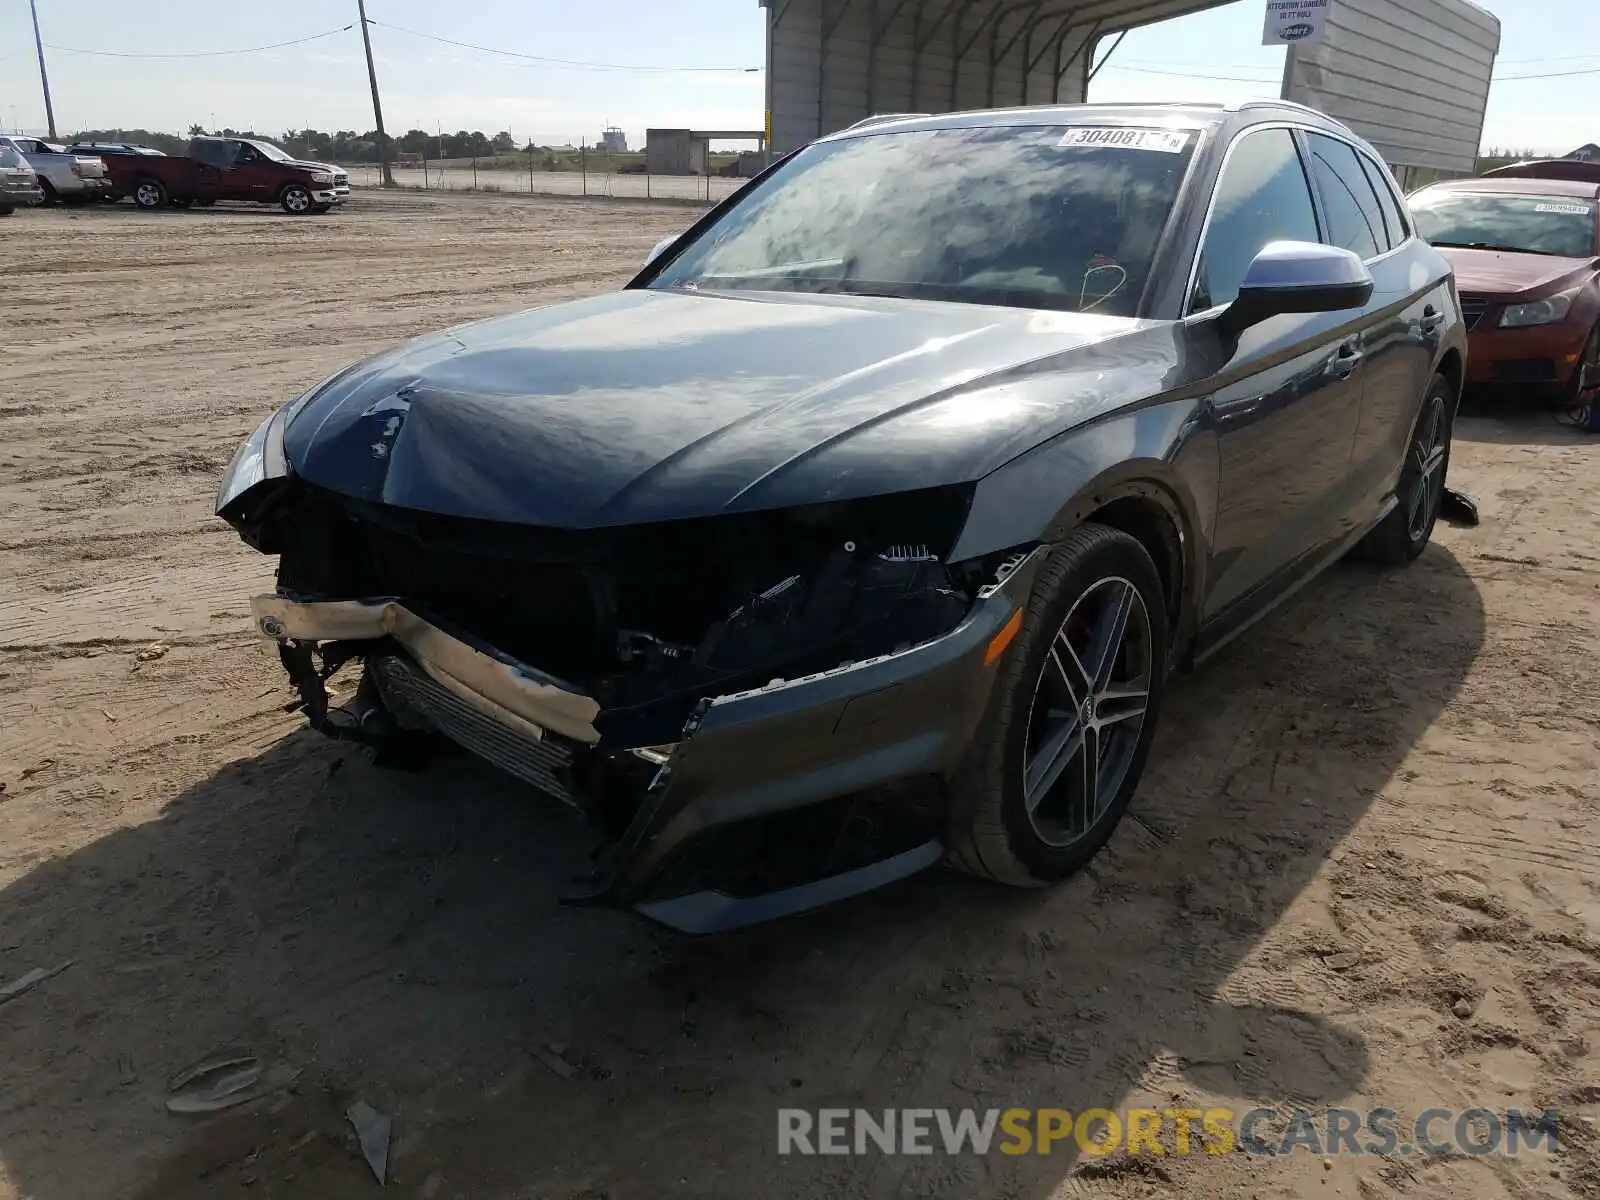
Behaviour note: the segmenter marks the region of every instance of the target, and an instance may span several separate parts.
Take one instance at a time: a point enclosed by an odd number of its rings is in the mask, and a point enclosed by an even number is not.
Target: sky
[[[394,135],[409,129],[511,131],[517,140],[551,144],[596,140],[603,125],[620,125],[638,145],[647,126],[761,128],[764,13],[755,0],[489,0],[443,6],[424,0],[367,0],[386,124]],[[186,0],[38,0],[59,132],[114,127],[182,132],[192,123],[276,132],[294,128],[370,130],[373,123],[355,0],[276,0],[269,5]],[[1581,0],[1486,0],[1502,21],[1502,48],[1484,130],[1484,145],[1561,153],[1600,138],[1600,2]],[[1134,31],[1121,43],[1091,87],[1090,100],[1148,99],[1224,101],[1278,93],[1283,50],[1260,46],[1264,0],[1238,0],[1224,8]],[[46,120],[33,49],[28,0],[0,0],[0,127],[43,132]],[[607,65],[606,69],[530,61],[439,43],[402,29],[548,58]],[[309,37],[314,40],[255,53],[176,58],[120,57],[238,50]]]

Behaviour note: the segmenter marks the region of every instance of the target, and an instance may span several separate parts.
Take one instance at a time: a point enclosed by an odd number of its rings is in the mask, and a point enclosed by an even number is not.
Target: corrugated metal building
[[[886,0],[760,0],[767,11],[767,103],[772,148],[781,153],[874,113],[898,111],[945,111],[1025,104],[1080,101],[1085,97],[1094,44],[1102,34],[1220,6],[1225,0]]]
[[[1318,43],[1290,47],[1286,61],[1284,95],[1347,123],[1384,155],[1407,191],[1437,178],[1473,173],[1478,155],[1492,69],[1500,45],[1500,23],[1495,16],[1467,0],[1334,0]]]
[[[1097,42],[1117,32],[1221,6],[1228,0],[759,0],[767,14],[767,116],[770,147],[781,153],[875,113],[902,111],[934,112],[1026,104],[1079,102],[1086,97]],[[1492,65],[1499,46],[1499,21],[1467,0],[1334,0],[1319,44],[1293,48],[1287,58],[1283,94],[1346,121],[1388,157],[1407,183],[1473,169]],[[1152,96],[1151,100],[1181,100],[1182,95]]]

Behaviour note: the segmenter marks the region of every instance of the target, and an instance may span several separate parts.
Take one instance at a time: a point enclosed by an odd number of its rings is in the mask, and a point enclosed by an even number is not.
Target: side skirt
[[[1391,493],[1374,519],[1341,540],[1310,569],[1304,572],[1270,603],[1265,605],[1221,638],[1211,643],[1193,657],[1193,664],[1197,666],[1209,659],[1268,616],[1277,611],[1310,583],[1321,576],[1331,565],[1341,559],[1374,528],[1378,526],[1398,505],[1398,499]]]

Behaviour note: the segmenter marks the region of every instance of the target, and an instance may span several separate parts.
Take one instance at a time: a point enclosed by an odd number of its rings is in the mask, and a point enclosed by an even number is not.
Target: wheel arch
[[[1465,357],[1459,348],[1452,346],[1446,349],[1435,366],[1435,372],[1445,377],[1452,389],[1455,401],[1459,402],[1464,385]]]
[[[1163,586],[1170,662],[1181,662],[1195,624],[1199,592],[1203,577],[1199,512],[1187,488],[1165,468],[1166,464],[1134,461],[1120,466],[1078,492],[1058,513],[1041,540],[1055,543],[1083,524],[1096,523],[1115,528],[1140,542],[1153,560]]]

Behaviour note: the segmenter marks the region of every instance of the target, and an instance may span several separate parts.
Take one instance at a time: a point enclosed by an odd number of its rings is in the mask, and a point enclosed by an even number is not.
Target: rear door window
[[[1379,201],[1354,149],[1346,143],[1320,134],[1307,134],[1312,168],[1328,222],[1326,243],[1349,250],[1366,260],[1387,251],[1390,243]]]
[[[1276,128],[1244,133],[1233,145],[1219,179],[1201,250],[1191,312],[1233,302],[1250,263],[1269,242],[1280,240],[1319,242],[1319,231],[1306,175],[1293,136],[1288,129]]]

